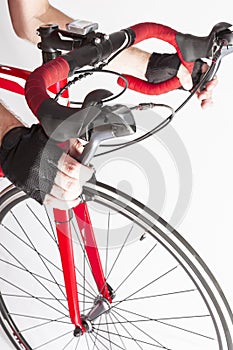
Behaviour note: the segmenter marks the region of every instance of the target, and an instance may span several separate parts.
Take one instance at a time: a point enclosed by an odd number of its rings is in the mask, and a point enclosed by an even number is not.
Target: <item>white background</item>
[[[233,96],[232,79],[233,55],[224,59],[218,74],[219,83],[214,92],[214,106],[207,110],[202,111],[195,97],[179,114],[173,122],[173,126],[185,145],[192,165],[193,179],[192,199],[183,221],[177,228],[193,245],[206,262],[218,280],[233,308],[232,273],[233,259],[232,246],[233,188],[232,182],[233,176],[232,156],[233,142],[233,125],[232,104]],[[211,0],[190,2],[184,1],[161,1],[145,0],[140,2],[120,0],[115,1],[99,0],[99,2],[66,0],[53,0],[52,4],[72,17],[92,20],[98,22],[100,31],[109,33],[139,22],[151,21],[168,25],[179,31],[204,36],[209,33],[213,25],[221,21],[233,23],[232,4],[231,0],[223,0],[216,5]],[[7,1],[1,1],[0,42],[1,51],[0,58],[1,63],[20,67],[31,70],[40,64],[40,54],[38,49],[31,44],[17,38],[12,29],[7,8]],[[29,124],[33,119],[31,114],[20,98],[1,91],[1,96],[10,106],[15,113],[24,117]],[[152,98],[159,102],[165,102],[175,107],[186,97],[186,93],[174,92],[162,97]],[[157,42],[149,43],[142,47],[152,51],[158,49]],[[1,345],[7,350],[8,346],[3,339]],[[132,98],[136,98],[136,94],[131,94]],[[147,98],[143,97],[143,100],[152,100]]]

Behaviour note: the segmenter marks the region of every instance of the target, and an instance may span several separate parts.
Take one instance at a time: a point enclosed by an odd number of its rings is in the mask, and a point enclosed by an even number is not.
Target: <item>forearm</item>
[[[130,47],[118,55],[108,66],[108,68],[114,71],[121,73],[125,73],[139,78],[145,80],[145,76],[148,64],[149,59],[151,55],[151,53],[149,53],[138,48],[134,47]]]
[[[45,23],[54,23],[58,24],[60,28],[65,29],[65,24],[73,20],[73,19],[49,4],[48,0],[39,0],[35,1],[21,0],[8,0],[8,4],[12,22],[14,30],[19,37],[26,39],[34,43],[38,43],[41,39],[36,35],[36,31],[39,26]],[[110,63],[109,69],[116,71],[133,75],[144,80],[148,61],[150,54],[135,47],[130,48],[125,50]]]
[[[0,145],[5,134],[10,130],[15,127],[19,126],[23,126],[23,124],[8,110],[0,103]]]
[[[54,23],[58,24],[60,28],[65,29],[65,24],[73,20],[73,19],[49,4],[48,0],[39,0],[35,1],[21,0],[8,0],[8,4],[12,22],[14,30],[19,37],[26,39],[34,43],[38,43],[40,40],[36,33],[37,28],[41,25],[47,23]],[[115,71],[130,74],[138,77],[144,79],[148,61],[150,54],[135,47],[130,48],[125,50],[110,63],[109,68]]]
[[[65,24],[73,20],[72,18],[50,5],[47,0],[38,0],[34,1],[22,0],[8,0],[8,4],[13,27],[17,35],[21,38],[26,39],[34,43],[38,43],[40,40],[36,33],[38,27],[43,24],[50,23],[54,23],[58,24],[60,28],[65,29]]]

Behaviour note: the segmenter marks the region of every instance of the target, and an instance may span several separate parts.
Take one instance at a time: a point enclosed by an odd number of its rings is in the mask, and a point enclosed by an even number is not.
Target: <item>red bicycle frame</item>
[[[79,305],[78,291],[75,268],[71,226],[70,222],[73,214],[75,215],[90,265],[99,293],[107,300],[111,303],[112,299],[110,295],[104,274],[102,265],[89,213],[87,204],[84,201],[72,210],[64,210],[54,209],[54,217],[56,228],[59,246],[62,265],[69,310],[71,322],[84,333],[86,330],[82,323]],[[24,84],[30,74],[30,71],[4,65],[0,65],[0,88],[19,94],[24,95]],[[52,86],[50,92],[57,94],[66,82],[62,81]],[[9,78],[10,77],[22,78],[22,84]],[[67,89],[61,96],[68,99]],[[4,176],[4,174],[0,172],[0,176]]]

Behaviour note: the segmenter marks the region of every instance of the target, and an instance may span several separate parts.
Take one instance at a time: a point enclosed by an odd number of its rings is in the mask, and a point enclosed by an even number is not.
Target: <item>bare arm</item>
[[[54,23],[58,24],[60,28],[65,29],[65,25],[73,19],[49,4],[48,0],[8,0],[8,3],[12,24],[16,34],[21,38],[29,40],[33,43],[38,43],[40,38],[36,35],[36,31],[39,26],[46,23]]]
[[[36,34],[36,29],[44,23],[57,23],[60,27],[65,29],[65,24],[73,19],[71,18],[55,8],[49,4],[48,0],[38,0],[34,1],[28,0],[8,0],[8,4],[12,23],[15,33],[21,38],[26,39],[33,43],[39,43],[39,38]],[[0,103],[0,146],[2,141],[3,136],[11,129],[18,126],[24,126],[4,105]]]
[[[14,30],[19,37],[26,39],[34,43],[39,43],[39,38],[36,34],[36,29],[41,25],[45,23],[54,23],[58,24],[60,28],[65,29],[65,25],[73,19],[49,4],[49,0],[8,0],[9,9]],[[113,60],[109,66],[110,69],[117,71],[121,73],[126,73],[145,80],[145,75],[148,63],[150,57],[150,53],[141,50],[135,47],[132,47],[125,50],[114,60]],[[186,89],[190,89],[192,86],[192,82],[190,74],[181,66],[181,71],[180,69],[177,76],[179,79],[182,86]],[[198,95],[202,106],[207,106],[212,103],[212,91],[216,84],[216,81],[210,85],[209,90],[203,92]]]
[[[20,38],[28,40],[33,43],[38,43],[40,38],[36,35],[36,31],[39,26],[45,23],[54,23],[58,24],[60,28],[65,29],[65,24],[73,20],[73,19],[57,9],[50,5],[49,0],[8,0],[8,4],[12,23],[15,32]],[[144,79],[147,65],[150,54],[134,47],[126,50],[114,60],[108,68],[121,72],[127,72],[127,73],[138,77]]]
[[[2,139],[5,134],[11,129],[18,126],[23,126],[23,124],[8,110],[0,103],[0,144],[1,146]]]

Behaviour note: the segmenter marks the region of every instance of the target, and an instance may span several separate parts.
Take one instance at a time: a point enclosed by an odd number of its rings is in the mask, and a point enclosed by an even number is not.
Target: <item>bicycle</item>
[[[131,349],[135,347],[147,350],[156,348],[169,349],[204,349],[233,350],[232,334],[233,315],[229,305],[218,283],[199,255],[179,233],[164,220],[148,208],[126,194],[92,179],[84,188],[81,203],[72,210],[65,211],[56,209],[51,213],[48,208],[41,206],[11,184],[0,193],[1,252],[1,266],[0,323],[16,349]],[[233,51],[233,36],[226,22],[215,25],[208,37],[202,38],[177,33],[168,27],[153,23],[143,23],[107,36],[96,32],[95,26],[87,33],[68,31],[62,31],[55,25],[44,26],[39,29],[41,38],[40,46],[45,64],[36,69],[33,73],[12,67],[0,66],[0,73],[20,77],[26,80],[25,93],[29,107],[42,123],[47,133],[59,141],[66,141],[66,130],[74,130],[75,136],[84,139],[87,143],[80,160],[88,165],[100,144],[104,140],[133,134],[136,127],[133,116],[133,109],[153,108],[155,104],[141,104],[135,107],[128,107],[124,105],[104,105],[115,97],[108,90],[98,90],[90,93],[85,99],[81,108],[68,108],[57,104],[58,96],[68,97],[67,88],[73,81],[67,81],[68,75],[78,74],[75,80],[79,80],[87,75],[102,71],[108,62],[127,47],[150,37],[155,37],[169,42],[176,48],[183,63],[190,69],[195,58],[212,56],[212,64],[191,95],[216,73],[222,58]],[[151,95],[170,84],[175,88],[177,83],[176,77],[164,84],[151,85],[131,77],[118,76],[124,92],[128,86]],[[25,90],[8,79],[0,78],[1,87],[23,95]],[[168,124],[180,107],[154,129],[143,136],[140,140],[160,130]],[[62,121],[65,114],[70,122],[64,131]],[[45,92],[51,87],[56,96],[52,98]],[[105,241],[104,248],[97,240],[101,235]],[[117,146],[124,147],[138,141],[138,139]],[[95,66],[91,69],[80,69],[86,65]],[[60,55],[60,50],[69,51],[64,55]],[[159,258],[163,258],[161,267]],[[117,245],[115,239],[117,233]]]

